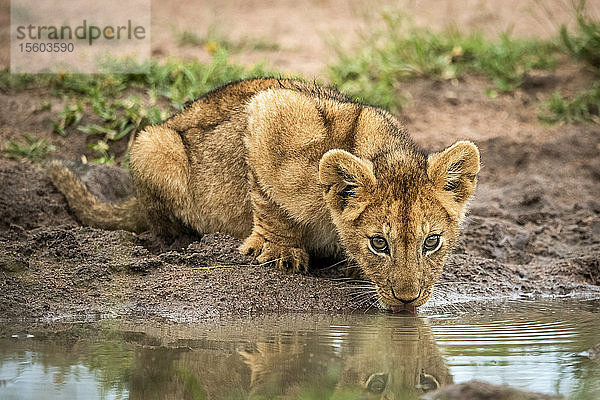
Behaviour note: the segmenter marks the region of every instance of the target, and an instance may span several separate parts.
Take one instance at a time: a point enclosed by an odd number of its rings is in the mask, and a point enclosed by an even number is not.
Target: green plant
[[[24,134],[22,137],[23,141],[20,142],[16,141],[9,141],[6,149],[2,150],[9,158],[17,159],[26,158],[34,162],[39,162],[44,160],[48,155],[48,153],[55,150],[55,146],[49,144],[43,139],[38,139],[30,134]]]
[[[115,155],[109,153],[109,147],[106,141],[101,140],[94,144],[90,144],[87,146],[96,153],[97,157],[92,160],[92,161],[97,163],[110,165],[114,164]]]
[[[0,87],[5,86],[5,90],[20,90],[32,88],[49,88],[53,94],[66,100],[65,108],[52,123],[53,131],[64,137],[70,127],[88,134],[103,135],[102,142],[107,145],[111,141],[118,141],[149,124],[158,124],[170,115],[182,109],[186,103],[217,87],[234,80],[262,76],[266,74],[262,65],[256,65],[250,68],[229,62],[228,53],[225,49],[219,48],[214,53],[210,63],[200,63],[196,61],[184,62],[172,58],[162,62],[155,60],[134,66],[134,70],[146,70],[148,73],[126,74],[64,74],[12,75],[6,70],[0,72]],[[98,154],[97,161],[105,163],[114,162],[115,156],[108,153],[102,144],[97,143],[92,147]],[[103,59],[102,68],[110,66],[119,70],[120,66],[131,61],[119,59]]]
[[[580,0],[575,6],[575,15],[577,23],[574,33],[570,33],[565,25],[561,26],[559,36],[560,42],[565,50],[576,59],[586,62],[600,72],[600,22],[591,19],[585,16],[585,0]]]
[[[451,79],[459,77],[466,73],[475,73],[490,77],[498,91],[511,91],[521,85],[526,72],[532,69],[546,69],[555,67],[554,52],[555,48],[552,44],[535,40],[526,40],[514,38],[507,33],[502,35],[495,41],[488,41],[480,33],[464,34],[455,29],[451,29],[438,33],[412,26],[405,17],[397,13],[382,14],[384,27],[367,36],[362,46],[354,52],[346,52],[338,49],[338,61],[329,69],[332,82],[351,94],[361,97],[370,102],[392,108],[400,108],[408,97],[405,93],[398,96],[400,82],[421,77],[440,79]]]
[[[263,37],[253,37],[245,38],[235,41],[230,39],[219,31],[215,25],[210,25],[205,35],[201,36],[194,32],[187,30],[175,32],[175,35],[179,46],[199,46],[203,47],[212,54],[219,49],[223,49],[231,53],[236,53],[247,49],[263,51],[275,51],[281,49],[278,44]]]
[[[223,49],[229,52],[237,52],[243,49],[243,44],[241,43],[231,41],[227,36],[223,34],[218,30],[217,26],[213,24],[208,27],[205,35],[201,36],[194,32],[187,30],[176,32],[175,35],[179,46],[200,46],[205,47],[208,51],[212,53],[218,49]]]
[[[40,104],[38,109],[41,111],[47,111],[51,110],[51,102],[47,100],[42,100]]]
[[[75,104],[66,104],[63,112],[59,113],[59,117],[58,121],[51,121],[52,127],[54,132],[62,136],[67,136],[66,128],[72,125],[78,125],[81,120],[83,116],[83,109],[82,105],[80,101]]]
[[[38,81],[43,74],[38,75],[21,73],[17,74],[11,74],[8,68],[0,72],[0,89],[4,91],[8,90],[10,88],[23,89],[31,86],[32,82]]]
[[[145,115],[146,110],[142,105],[141,101],[138,97],[132,96],[122,100],[118,99],[110,101],[99,92],[96,91],[90,100],[94,113],[102,119],[102,125],[94,124],[90,124],[83,126],[79,126],[78,130],[88,134],[104,134],[106,140],[120,140],[139,127]]]
[[[555,124],[561,122],[569,123],[580,122],[590,122],[600,123],[599,113],[600,109],[600,83],[596,82],[591,89],[582,91],[578,93],[571,99],[565,97],[558,91],[553,93],[550,99],[542,104],[542,111],[538,116],[541,121],[550,124]]]
[[[522,85],[524,76],[527,72],[534,69],[552,69],[557,65],[554,56],[555,48],[551,43],[534,40],[528,40],[513,38],[508,34],[502,34],[497,41],[487,42],[483,41],[479,35],[475,36],[475,40],[481,43],[470,49],[472,59],[465,62],[464,68],[491,78],[498,89],[505,92],[512,91]]]
[[[269,40],[269,39],[262,37],[256,37],[254,38],[249,38],[244,41],[244,47],[254,50],[261,51],[277,51],[281,49],[281,46],[277,43]]]
[[[206,43],[206,39],[200,36],[194,32],[187,30],[176,33],[176,38],[179,46],[201,46]]]

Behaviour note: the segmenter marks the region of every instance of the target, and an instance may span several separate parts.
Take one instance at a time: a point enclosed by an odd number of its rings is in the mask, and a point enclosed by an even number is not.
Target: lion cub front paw
[[[304,249],[277,244],[269,241],[260,235],[252,233],[244,242],[240,248],[241,254],[247,254],[254,255],[259,263],[273,263],[279,268],[287,271],[298,272],[305,272],[308,267],[308,254]]]

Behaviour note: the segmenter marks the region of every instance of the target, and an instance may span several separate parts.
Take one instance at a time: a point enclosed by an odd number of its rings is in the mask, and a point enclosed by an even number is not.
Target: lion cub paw
[[[279,268],[287,271],[296,272],[304,272],[307,270],[309,257],[305,250],[297,247],[290,247],[270,242],[260,235],[252,233],[244,242],[240,248],[241,253],[255,256],[258,262],[263,263],[272,263]]]

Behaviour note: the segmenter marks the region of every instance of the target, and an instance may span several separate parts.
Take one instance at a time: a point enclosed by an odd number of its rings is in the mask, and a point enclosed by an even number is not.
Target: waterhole
[[[129,321],[112,319],[54,324],[2,324],[0,328],[0,399],[227,399],[270,398],[335,399],[360,398],[416,399],[425,392],[444,385],[476,379],[496,384],[506,384],[522,390],[562,395],[572,399],[600,399],[600,363],[590,359],[585,351],[600,342],[600,300],[561,301],[510,301],[501,303],[467,304],[425,310],[417,317],[376,313],[343,315],[309,315],[301,314],[264,316],[208,323],[188,323]]]

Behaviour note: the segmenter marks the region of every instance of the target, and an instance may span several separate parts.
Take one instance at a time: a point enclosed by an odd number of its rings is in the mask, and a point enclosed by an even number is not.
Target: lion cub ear
[[[477,183],[477,175],[480,169],[480,156],[478,148],[471,142],[467,141],[459,141],[442,152],[431,154],[428,158],[428,175],[434,184],[434,186],[440,190],[451,193],[455,201],[461,206],[465,204],[474,191]]]
[[[339,149],[333,149],[325,153],[322,157],[319,164],[319,177],[320,181],[325,187],[325,192],[324,197],[327,203],[332,210],[340,214],[342,218],[352,220],[357,218],[362,212],[368,203],[370,193],[374,190],[376,183],[376,179],[373,172],[373,167],[371,162],[360,158],[346,151]]]

